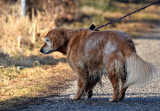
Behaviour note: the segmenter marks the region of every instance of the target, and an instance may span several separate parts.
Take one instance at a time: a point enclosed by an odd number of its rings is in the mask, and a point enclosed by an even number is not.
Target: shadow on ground
[[[17,66],[15,67],[19,66],[23,68],[30,68],[41,65],[56,65],[60,62],[67,62],[66,58],[55,59],[53,56],[40,56],[30,55],[29,57],[25,57],[23,56],[16,58],[15,56],[14,58],[9,55],[5,53],[0,52],[0,66],[5,68],[6,67],[13,66]]]
[[[25,97],[15,98],[12,100],[23,99],[27,99],[30,101],[23,102],[20,104],[12,104],[12,107],[11,107],[7,109],[0,109],[3,110],[7,110],[11,111],[14,110],[18,110],[27,109],[29,106],[34,105],[38,105],[36,106],[46,103],[44,104],[49,104],[53,105],[55,104],[64,105],[62,104],[66,103],[66,107],[70,107],[70,105],[79,104],[79,105],[83,105],[87,106],[88,105],[92,106],[93,104],[95,107],[96,103],[98,105],[106,105],[110,106],[114,105],[114,107],[119,107],[119,105],[131,106],[136,105],[154,105],[154,106],[157,105],[157,107],[160,107],[160,94],[158,93],[128,93],[127,95],[126,93],[126,97],[123,101],[119,102],[110,102],[108,101],[110,96],[112,96],[112,94],[96,94],[91,98],[93,99],[88,99],[88,100],[83,98],[79,100],[72,100],[67,97],[70,95],[52,95],[44,97],[39,97],[33,98]],[[0,102],[0,105],[4,104],[8,101],[2,101],[4,102]],[[145,95],[145,97],[140,97],[141,95]],[[102,96],[104,96],[107,98],[102,98]],[[136,96],[137,97],[132,97],[132,96]]]

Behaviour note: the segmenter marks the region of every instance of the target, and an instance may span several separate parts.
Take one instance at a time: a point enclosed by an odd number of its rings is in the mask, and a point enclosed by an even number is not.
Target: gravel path
[[[137,87],[139,86],[133,86],[129,87],[126,93],[126,96],[124,100],[125,101],[114,103],[108,101],[111,96],[112,98],[112,88],[110,83],[108,79],[106,78],[104,79],[104,83],[102,87],[98,86],[94,89],[94,93],[93,98],[89,100],[85,99],[85,97],[80,100],[75,101],[73,100],[68,99],[68,96],[75,93],[77,87],[76,86],[76,81],[72,82],[72,84],[70,88],[65,91],[59,96],[58,97],[46,98],[46,100],[43,104],[39,105],[32,105],[26,108],[22,108],[18,110],[27,111],[67,111],[71,110],[86,111],[90,110],[95,111],[147,111],[160,111],[160,75],[159,75],[149,84],[145,86]],[[134,39],[134,42],[137,44],[136,47],[138,53],[144,60],[152,62],[157,68],[159,72],[160,70],[160,27],[159,27],[148,33],[138,39]]]

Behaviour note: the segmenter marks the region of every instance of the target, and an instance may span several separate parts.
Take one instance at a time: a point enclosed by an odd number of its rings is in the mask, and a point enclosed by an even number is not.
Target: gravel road
[[[72,100],[68,99],[68,96],[75,93],[77,87],[76,86],[76,81],[74,81],[70,84],[73,84],[59,96],[56,97],[46,98],[44,103],[40,105],[31,105],[31,106],[18,109],[10,109],[12,110],[33,111],[67,111],[71,110],[86,111],[90,110],[95,111],[160,111],[160,75],[154,79],[154,80],[147,85],[145,86],[133,86],[129,87],[126,93],[126,97],[125,97],[124,101],[113,103],[108,101],[112,96],[112,88],[110,83],[108,79],[106,78],[104,79],[104,83],[102,87],[101,86],[97,86],[94,90],[92,99],[87,100],[84,96],[81,100]],[[144,36],[137,39],[134,39],[134,42],[137,44],[136,47],[138,53],[144,60],[152,62],[157,68],[159,73],[160,69],[160,27],[158,27],[149,32],[144,34]]]

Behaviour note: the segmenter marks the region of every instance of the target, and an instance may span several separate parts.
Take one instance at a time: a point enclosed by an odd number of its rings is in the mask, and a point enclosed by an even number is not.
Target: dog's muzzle
[[[42,47],[40,50],[40,52],[44,54],[48,54],[54,52],[56,50],[51,50],[47,52],[46,53]]]

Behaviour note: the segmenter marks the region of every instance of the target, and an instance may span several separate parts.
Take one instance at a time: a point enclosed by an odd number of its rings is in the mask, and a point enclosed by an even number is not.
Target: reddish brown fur
[[[61,52],[67,55],[67,58],[68,62],[77,75],[77,81],[78,87],[77,91],[75,95],[72,99],[80,99],[84,92],[88,93],[88,95],[89,99],[92,95],[92,90],[96,83],[100,81],[102,75],[108,75],[113,87],[113,97],[111,101],[118,101],[123,99],[125,95],[125,92],[127,88],[122,88],[120,92],[119,91],[119,79],[121,79],[122,83],[122,87],[125,82],[126,78],[126,74],[125,70],[123,75],[120,74],[120,70],[124,70],[125,58],[129,56],[132,52],[136,52],[134,44],[132,40],[124,32],[114,31],[107,31],[101,32],[93,31],[86,29],[73,30],[65,29],[54,29],[49,32],[45,37],[49,37],[52,42],[52,44],[53,50]],[[113,50],[113,52],[109,53],[107,49],[105,51],[106,45],[108,42],[108,46],[114,46],[112,47],[107,47],[110,49],[108,50]],[[46,44],[41,47],[43,48],[46,47]],[[95,47],[92,45],[95,44]],[[98,41],[96,42],[93,41]],[[114,48],[115,45],[115,50]]]

